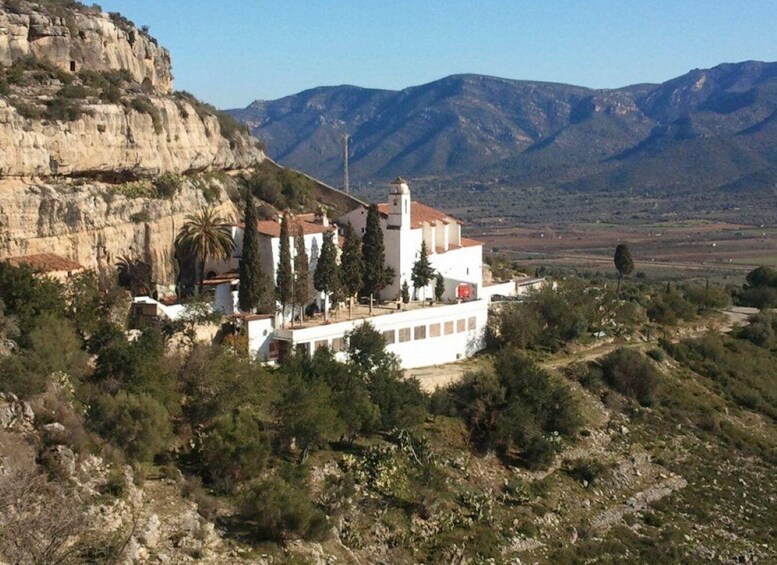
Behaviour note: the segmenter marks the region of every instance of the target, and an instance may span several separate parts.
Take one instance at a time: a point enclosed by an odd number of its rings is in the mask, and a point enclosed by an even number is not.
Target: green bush
[[[87,112],[82,106],[79,100],[64,98],[55,98],[46,102],[46,109],[43,113],[43,118],[56,121],[75,121],[82,117]]]
[[[640,404],[648,406],[654,402],[656,394],[660,381],[660,374],[646,357],[637,351],[621,348],[610,354],[601,361],[601,365],[605,382],[620,393],[637,400]]]
[[[521,354],[513,350],[505,350],[496,357],[494,370],[467,374],[460,382],[450,386],[449,390],[455,410],[451,415],[460,415],[467,425],[473,445],[482,450],[494,449],[499,453],[508,457],[519,455],[526,465],[533,468],[545,467],[555,456],[561,436],[573,437],[583,423],[577,403],[568,386],[562,381],[555,378]]]
[[[283,479],[272,477],[250,486],[240,499],[240,516],[251,528],[256,539],[282,541],[291,536],[300,537],[309,540],[322,540],[327,536],[329,525],[326,516],[311,503],[306,492]]]
[[[263,422],[253,410],[241,410],[236,413],[226,414],[217,418],[199,438],[197,452],[200,468],[205,479],[217,489],[226,492],[231,491],[240,483],[257,477],[265,467],[270,453],[270,437]]]
[[[607,465],[599,460],[589,458],[573,461],[565,462],[564,470],[572,478],[580,482],[585,481],[588,486],[594,485],[607,469]]]
[[[156,192],[159,198],[168,199],[176,195],[181,189],[183,185],[183,178],[180,174],[172,172],[166,172],[159,176],[154,182]]]
[[[157,400],[146,394],[137,395],[121,391],[114,396],[107,394],[98,394],[91,402],[88,413],[91,426],[107,440],[124,451],[129,458],[139,461],[151,461],[157,455],[168,448],[172,435],[172,431],[167,410]]]
[[[159,110],[152,102],[148,96],[135,96],[129,100],[129,108],[138,112],[149,115],[151,117],[154,130],[157,135],[161,134],[163,130],[162,118]]]

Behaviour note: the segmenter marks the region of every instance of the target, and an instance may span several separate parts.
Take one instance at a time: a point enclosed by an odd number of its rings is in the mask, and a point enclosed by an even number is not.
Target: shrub
[[[152,102],[148,96],[136,96],[130,100],[129,107],[137,112],[146,114],[151,117],[154,130],[157,135],[161,134],[163,130],[162,120],[160,111]]]
[[[231,491],[238,483],[257,477],[264,468],[270,453],[270,439],[262,422],[256,414],[249,410],[241,410],[236,413],[226,414],[217,418],[204,434],[200,438],[197,452],[202,473],[218,490]]]
[[[81,105],[79,100],[58,97],[46,102],[46,109],[43,113],[43,117],[50,120],[59,121],[77,121],[86,111]]]
[[[660,380],[660,374],[646,357],[637,351],[622,348],[613,352],[601,361],[601,365],[605,382],[620,393],[635,399],[642,405],[651,405],[654,400]]]
[[[183,185],[183,178],[180,174],[172,172],[166,172],[159,176],[154,182],[157,194],[159,198],[167,199],[171,198],[180,191]]]
[[[150,221],[150,215],[148,211],[142,209],[142,211],[134,213],[130,215],[130,221],[134,223],[142,223]]]
[[[304,491],[283,479],[273,477],[252,485],[240,499],[240,515],[252,528],[255,537],[260,540],[272,540],[281,541],[291,536],[297,536],[310,540],[320,540],[325,539],[329,526],[326,516],[311,503]]]
[[[662,362],[666,360],[666,354],[664,350],[659,348],[654,348],[649,350],[647,354],[654,360],[657,362]]]
[[[494,449],[502,455],[510,456],[513,450],[518,450],[525,463],[532,468],[544,467],[553,459],[558,447],[559,434],[570,437],[576,433],[582,423],[578,405],[568,386],[536,365],[523,355],[513,350],[506,350],[497,357],[493,371],[467,374],[463,380],[449,388],[456,414],[463,417],[470,432],[471,442],[480,449]]]
[[[607,469],[607,465],[598,460],[590,458],[567,462],[564,471],[574,479],[581,482],[585,481],[589,486],[595,484],[597,480]]]
[[[150,461],[157,455],[166,449],[172,436],[172,432],[167,411],[160,403],[150,396],[144,394],[136,395],[121,391],[114,396],[107,394],[98,394],[92,401],[89,411],[91,425],[105,438],[118,447],[122,448],[128,457],[140,461]]]

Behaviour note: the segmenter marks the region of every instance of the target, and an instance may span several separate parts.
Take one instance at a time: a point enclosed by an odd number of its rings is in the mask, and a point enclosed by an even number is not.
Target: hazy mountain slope
[[[574,189],[607,190],[626,188],[674,190],[678,186],[693,190],[730,184],[777,164],[777,128],[777,64],[750,61],[693,71],[659,85],[643,84],[610,90],[597,90],[560,84],[519,81],[474,75],[457,75],[397,92],[344,86],[315,89],[274,101],[256,101],[246,109],[229,112],[250,125],[254,133],[266,141],[268,153],[282,162],[338,183],[342,173],[342,133],[351,134],[350,161],[353,180],[385,179],[400,174],[412,177],[461,174],[497,176],[507,183],[560,184]],[[738,190],[748,190],[745,179]]]

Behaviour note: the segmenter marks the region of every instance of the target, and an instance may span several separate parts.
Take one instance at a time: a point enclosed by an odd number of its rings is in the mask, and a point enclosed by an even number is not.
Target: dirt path
[[[477,370],[487,366],[486,357],[478,357],[454,363],[405,370],[405,378],[414,377],[420,381],[422,390],[430,393],[439,387],[448,385],[459,380],[467,372]],[[625,342],[620,340],[611,340],[568,354],[554,357],[538,363],[548,369],[557,369],[577,362],[589,362],[605,356],[615,350],[621,348],[645,349],[655,346],[654,342],[644,341]],[[731,331],[734,325],[746,325],[748,317],[759,311],[755,308],[739,307],[730,307],[720,312],[724,318],[724,322],[715,329],[721,333],[727,333]],[[684,339],[700,336],[708,331],[707,327],[697,327],[670,340],[674,342]]]

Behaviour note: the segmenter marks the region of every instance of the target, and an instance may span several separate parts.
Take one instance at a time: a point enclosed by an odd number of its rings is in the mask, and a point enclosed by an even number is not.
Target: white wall
[[[247,322],[248,341],[249,355],[262,361],[267,360],[269,356],[269,351],[270,343],[273,338],[273,321],[271,317],[261,317],[254,319],[249,319]]]
[[[403,368],[412,368],[452,362],[472,355],[485,347],[484,339],[488,313],[488,303],[483,299],[459,304],[430,307],[319,326],[301,329],[276,330],[276,336],[288,340],[295,346],[299,344],[308,344],[309,351],[313,354],[317,342],[325,342],[331,347],[333,339],[341,338],[347,333],[365,321],[369,321],[379,331],[394,331],[395,343],[387,345],[387,350],[397,354]],[[409,328],[410,341],[399,342],[399,330]],[[426,337],[422,339],[415,339],[415,327],[424,327]],[[431,337],[431,326],[439,324],[440,336]],[[445,322],[453,322],[453,333],[445,335]],[[464,331],[458,331],[459,320],[464,320]],[[470,330],[469,321],[474,318],[474,328]],[[337,358],[344,359],[345,353],[337,353]]]
[[[232,290],[232,284],[228,282],[216,286],[213,307],[214,310],[219,310],[228,316],[233,314],[239,310],[238,301],[238,292]]]
[[[404,230],[394,229],[385,230],[384,237],[386,265],[394,269],[396,275],[392,284],[386,287],[381,293],[381,298],[385,300],[394,300],[399,296],[402,283],[406,279],[413,295],[413,287],[411,278],[412,267],[417,258],[420,251],[423,234],[421,229]]]
[[[443,298],[447,300],[455,299],[456,286],[461,282],[471,283],[479,289],[482,285],[482,245],[453,249],[443,253],[435,253],[429,257],[432,267],[438,272],[442,273],[445,280],[445,291]]]

